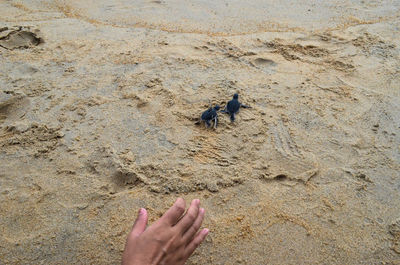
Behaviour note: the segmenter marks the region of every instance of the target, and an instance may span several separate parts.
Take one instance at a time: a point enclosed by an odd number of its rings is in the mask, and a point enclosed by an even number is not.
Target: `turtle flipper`
[[[216,129],[218,124],[218,117],[217,115],[214,119],[214,129]]]
[[[205,121],[205,124],[206,128],[209,128],[211,125],[210,121],[206,120],[208,121]]]
[[[240,107],[245,108],[253,108],[251,106],[243,105],[245,104],[240,104]]]
[[[231,113],[230,118],[231,122],[234,122],[235,120],[235,113]]]
[[[229,113],[229,112],[226,107],[224,109],[219,112],[223,113]]]

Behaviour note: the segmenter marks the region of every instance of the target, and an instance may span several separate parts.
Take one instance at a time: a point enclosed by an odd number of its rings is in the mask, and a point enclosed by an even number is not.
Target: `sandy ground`
[[[119,264],[124,240],[139,207],[147,207],[153,222],[180,196],[186,199],[200,198],[207,211],[205,225],[212,230],[207,240],[187,264],[400,264],[400,1],[149,1],[77,1],[1,1],[0,9],[0,264]],[[253,108],[241,110],[233,124],[227,115],[220,114],[220,126],[215,130],[193,125],[209,104],[225,104],[237,91],[241,101]]]

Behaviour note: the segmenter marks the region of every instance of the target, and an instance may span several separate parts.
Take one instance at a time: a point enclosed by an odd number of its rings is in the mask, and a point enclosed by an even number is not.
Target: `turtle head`
[[[221,108],[219,107],[221,106],[217,105],[213,108],[217,111]]]
[[[233,96],[233,99],[238,99],[238,94],[236,92]]]

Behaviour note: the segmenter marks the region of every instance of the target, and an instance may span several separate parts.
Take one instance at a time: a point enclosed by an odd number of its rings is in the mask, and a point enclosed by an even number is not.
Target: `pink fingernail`
[[[139,210],[139,214],[142,215],[146,213],[146,210],[144,208],[140,208]]]
[[[209,229],[205,228],[207,229],[203,229],[202,233],[205,235],[207,235],[209,233]]]

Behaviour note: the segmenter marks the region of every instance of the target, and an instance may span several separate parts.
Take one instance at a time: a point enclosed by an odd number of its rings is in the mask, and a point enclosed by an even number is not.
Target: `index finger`
[[[168,209],[160,219],[159,221],[164,222],[164,221],[168,223],[171,226],[173,226],[178,222],[185,211],[185,202],[182,198],[178,198],[173,205],[173,206]]]

